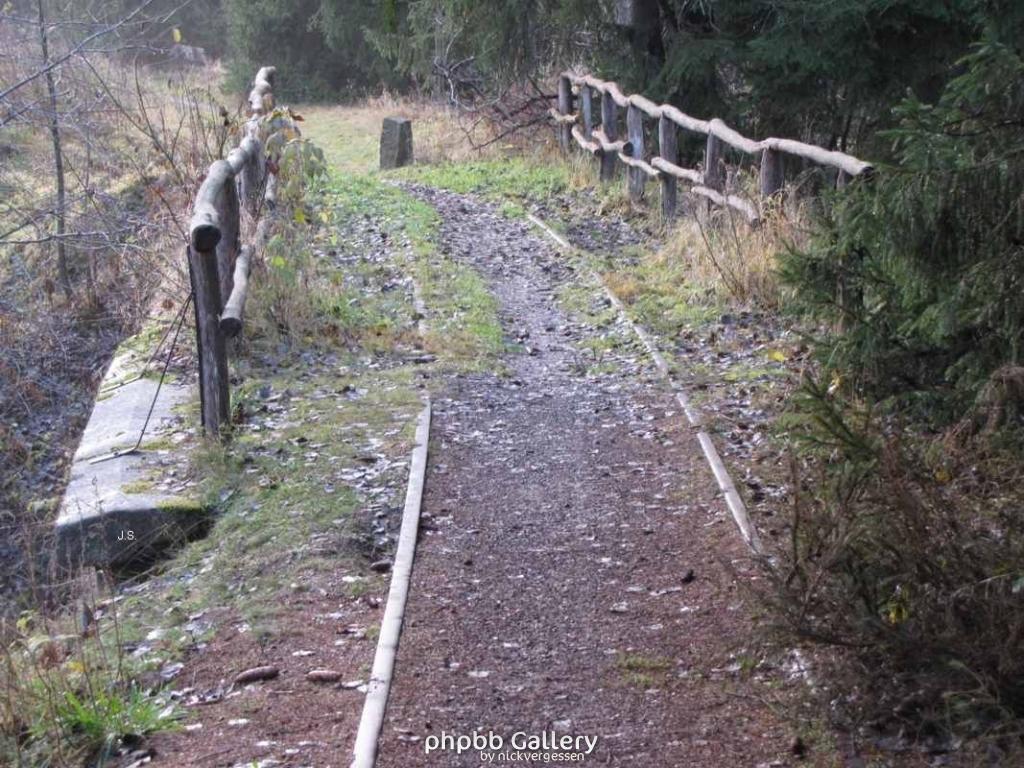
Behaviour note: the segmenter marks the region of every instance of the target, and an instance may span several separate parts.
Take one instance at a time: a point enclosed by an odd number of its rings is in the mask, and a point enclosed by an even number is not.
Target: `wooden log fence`
[[[626,96],[617,84],[588,75],[564,72],[559,79],[557,108],[549,110],[559,130],[560,146],[568,152],[573,140],[583,150],[599,159],[601,180],[607,182],[615,178],[619,164],[625,167],[629,196],[635,201],[643,199],[647,179],[656,179],[660,182],[663,217],[670,221],[678,211],[678,182],[689,184],[689,191],[716,206],[727,207],[738,212],[752,225],[760,224],[762,207],[751,200],[728,191],[724,153],[726,146],[757,158],[759,165],[758,191],[761,202],[776,197],[784,190],[786,154],[837,170],[836,185],[841,188],[855,178],[870,176],[874,171],[870,164],[848,154],[789,139],[771,137],[757,141],[745,137],[718,118],[704,120],[693,117],[670,105],[659,105],[639,94]],[[706,135],[704,163],[702,169],[690,169],[679,166],[678,130]],[[625,110],[626,138],[619,139],[620,110]],[[594,93],[600,97],[600,120],[596,126],[594,120]],[[644,119],[656,121],[656,130],[646,131]],[[656,137],[653,147],[647,139],[648,135]]]
[[[212,163],[196,195],[191,219],[187,256],[193,291],[197,339],[202,428],[207,435],[219,437],[230,416],[230,399],[226,341],[241,332],[255,244],[242,245],[243,211],[249,222],[255,223],[254,240],[258,246],[266,242],[271,212],[275,204],[273,174],[268,174],[268,165],[260,134],[261,118],[274,108],[273,84],[276,68],[263,66],[258,72],[248,99],[250,117],[244,128],[244,139],[224,159]]]

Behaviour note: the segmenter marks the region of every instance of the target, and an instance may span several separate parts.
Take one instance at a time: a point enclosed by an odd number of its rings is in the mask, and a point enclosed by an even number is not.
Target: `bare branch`
[[[9,95],[19,90],[26,85],[47,74],[87,48],[90,43],[99,38],[116,31],[125,25],[157,0],[146,0],[142,4],[129,14],[117,22],[88,36],[68,51],[34,72],[0,92],[0,101],[6,100]]]

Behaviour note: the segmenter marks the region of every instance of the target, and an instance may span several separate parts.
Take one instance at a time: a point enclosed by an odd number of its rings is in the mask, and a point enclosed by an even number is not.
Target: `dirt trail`
[[[781,672],[751,667],[744,653],[751,633],[751,610],[737,580],[750,577],[749,558],[676,403],[623,325],[596,327],[573,321],[555,299],[561,286],[582,280],[526,223],[503,218],[488,204],[448,193],[415,188],[443,217],[441,249],[481,272],[500,301],[504,331],[521,348],[505,356],[506,373],[458,376],[437,396],[424,503],[424,523],[378,763],[382,767],[484,765],[477,751],[424,751],[429,735],[494,732],[504,738],[504,752],[516,732],[597,737],[597,745],[583,762],[590,765],[699,766],[786,765],[794,733],[761,702]],[[605,349],[599,367],[581,348]],[[593,287],[593,305],[605,301]]]

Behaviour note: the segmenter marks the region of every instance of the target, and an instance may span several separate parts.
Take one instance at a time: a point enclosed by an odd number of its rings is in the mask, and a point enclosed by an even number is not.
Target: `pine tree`
[[[978,45],[959,64],[962,73],[950,80],[933,105],[910,95],[894,110],[899,125],[883,134],[892,143],[895,162],[881,169],[874,182],[860,183],[835,200],[822,233],[808,251],[788,256],[783,274],[806,309],[832,322],[846,315],[847,331],[834,337],[827,348],[829,357],[862,376],[864,385],[882,395],[931,392],[961,408],[993,372],[1003,366],[1020,364],[1024,314],[1024,113],[1024,64],[1019,54],[1003,44],[990,41]]]

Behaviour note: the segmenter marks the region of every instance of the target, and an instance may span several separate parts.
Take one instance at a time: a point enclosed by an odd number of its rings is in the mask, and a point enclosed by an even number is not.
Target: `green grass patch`
[[[115,758],[118,749],[129,739],[177,728],[183,711],[164,693],[145,690],[135,682],[143,674],[154,672],[163,662],[163,656],[143,660],[127,653],[124,645],[144,635],[137,623],[124,616],[117,625],[107,621],[83,635],[72,613],[56,617],[24,613],[13,626],[6,626],[4,664],[0,666],[0,686],[6,693],[7,703],[15,706],[0,707],[0,765],[104,765]],[[177,644],[178,638],[167,637],[167,648]]]
[[[689,278],[686,266],[660,255],[637,249],[626,252],[612,263],[605,262],[603,272],[605,281],[613,292],[627,307],[635,319],[653,332],[673,337],[685,328],[698,327],[717,319],[724,306],[713,294],[696,286]]]
[[[171,498],[159,500],[156,505],[157,509],[169,512],[181,512],[202,513],[208,510],[208,506],[198,499],[179,496]]]
[[[144,494],[152,490],[154,486],[153,482],[149,480],[137,480],[122,485],[120,489],[122,493],[130,495]]]
[[[78,734],[86,747],[92,747],[102,753],[109,754],[122,737],[133,735],[142,735],[156,731],[173,729],[181,712],[173,707],[165,711],[159,703],[133,686],[125,691],[96,690],[87,696],[68,691],[54,703],[56,718],[62,728],[70,732]]]
[[[646,689],[659,685],[664,679],[672,664],[669,659],[644,655],[639,653],[619,653],[616,659],[616,666],[622,678],[628,685],[639,688]]]
[[[169,438],[165,437],[156,437],[156,438],[144,441],[139,448],[145,451],[155,451],[172,450],[179,444]]]
[[[427,310],[427,332],[422,344],[442,361],[459,368],[482,368],[490,364],[505,348],[496,299],[476,271],[441,254],[437,248],[440,218],[433,208],[397,187],[383,182],[377,176],[336,174],[331,178],[325,198],[333,213],[333,221],[340,223],[347,217],[371,216],[386,232],[393,244],[408,242],[411,259],[409,264]]]
[[[390,172],[388,176],[464,194],[477,194],[492,199],[513,198],[502,207],[505,215],[524,216],[522,202],[540,202],[565,191],[569,185],[568,167],[563,163],[517,157],[504,158],[461,163],[447,163],[435,165],[416,165]]]
[[[303,136],[321,148],[330,167],[344,173],[364,173],[375,169],[378,163],[378,149],[381,127],[381,116],[376,110],[347,107],[329,107],[309,105],[295,108],[306,118],[300,125]]]
[[[722,376],[725,381],[736,383],[749,383],[768,380],[787,376],[788,372],[781,364],[774,367],[734,363],[728,369]]]

